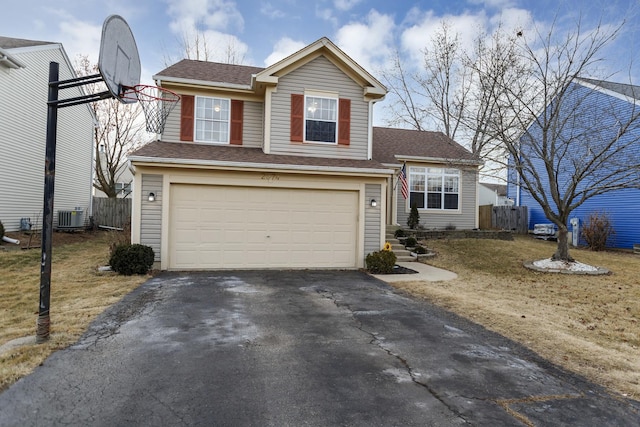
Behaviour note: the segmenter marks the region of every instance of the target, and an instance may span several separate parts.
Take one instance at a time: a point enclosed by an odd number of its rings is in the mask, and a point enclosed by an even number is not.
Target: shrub
[[[419,224],[420,216],[419,218],[419,213],[417,208],[417,204],[415,202],[411,204],[411,209],[409,217],[407,221],[407,225],[408,225],[410,229],[415,229]]]
[[[451,231],[456,230],[456,225],[452,224],[454,223],[449,223],[445,228],[445,230]]]
[[[380,250],[382,251],[373,252],[367,255],[366,259],[366,263],[368,271],[374,274],[388,274],[392,272],[397,259],[396,255],[392,251],[388,251]]]
[[[419,254],[425,254],[427,253],[427,249],[422,246],[416,246],[413,251],[414,253]]]
[[[406,232],[404,230],[400,228],[401,229],[396,229],[394,233],[394,237],[397,238],[402,237],[406,237]]]
[[[413,247],[417,245],[417,239],[411,236],[407,238],[404,243],[405,245],[405,247]]]
[[[1,221],[0,222],[0,240],[3,235],[4,237],[5,230],[3,225]]]
[[[118,246],[125,245],[130,245],[131,241],[130,237],[131,235],[131,231],[130,224],[125,224],[122,231],[115,230],[109,231],[108,238],[109,244],[110,256],[112,256],[115,250]]]
[[[123,275],[144,274],[148,273],[154,261],[154,252],[151,247],[139,244],[123,244],[117,246],[110,257],[110,267],[116,272]]]
[[[609,216],[606,212],[601,212],[595,211],[590,214],[583,226],[581,232],[583,239],[586,241],[588,248],[594,251],[601,251],[605,249],[607,241],[616,233],[610,221]]]

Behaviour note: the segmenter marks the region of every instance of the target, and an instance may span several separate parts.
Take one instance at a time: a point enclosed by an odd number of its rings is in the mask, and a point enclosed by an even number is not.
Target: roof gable
[[[406,160],[431,161],[453,163],[462,163],[478,165],[482,163],[468,150],[441,132],[423,131],[377,127],[373,127],[373,159],[383,164],[400,164]]]
[[[277,84],[278,78],[307,63],[313,60],[319,56],[324,56],[351,78],[363,87],[365,96],[369,96],[373,98],[382,98],[386,95],[387,91],[386,87],[327,38],[324,37],[263,70],[256,75],[256,81],[268,84]]]

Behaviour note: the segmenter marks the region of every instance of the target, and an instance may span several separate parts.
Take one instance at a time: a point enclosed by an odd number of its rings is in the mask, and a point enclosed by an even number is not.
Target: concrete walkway
[[[435,267],[419,262],[398,262],[397,265],[416,271],[416,274],[394,274],[372,275],[378,279],[388,283],[400,282],[423,281],[433,282],[451,280],[457,278],[457,274],[446,270]]]

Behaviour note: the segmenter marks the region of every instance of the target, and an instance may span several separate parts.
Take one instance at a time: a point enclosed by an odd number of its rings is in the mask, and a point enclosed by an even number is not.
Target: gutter
[[[387,176],[394,173],[392,169],[357,168],[351,167],[317,166],[255,163],[247,162],[235,162],[211,160],[183,159],[149,157],[139,156],[130,156],[128,161],[132,163],[138,163],[163,164],[169,166],[210,166],[227,170],[234,169],[251,169],[278,170],[282,171],[287,170],[306,172],[342,173],[347,174],[358,174]]]
[[[0,48],[0,64],[4,65],[8,68],[17,69],[22,68],[26,68],[26,64],[21,61],[15,57],[11,55],[4,49]]]
[[[453,159],[433,157],[410,156],[404,155],[395,155],[394,157],[399,161],[403,162],[404,161],[430,162],[439,163],[457,164],[474,165],[479,166],[484,164],[484,162],[480,160],[464,159]]]
[[[155,81],[159,83],[163,82],[170,83],[184,84],[211,87],[230,89],[239,90],[245,90],[250,91],[254,89],[251,85],[241,84],[235,84],[229,83],[208,81],[173,77],[159,75],[155,75],[151,77]]]

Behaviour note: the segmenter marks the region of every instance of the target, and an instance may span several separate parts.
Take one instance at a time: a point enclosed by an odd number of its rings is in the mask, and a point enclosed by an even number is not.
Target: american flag
[[[401,185],[401,192],[404,199],[407,199],[409,195],[408,187],[408,183],[406,173],[406,162],[401,169],[400,172],[399,177],[399,181]]]

